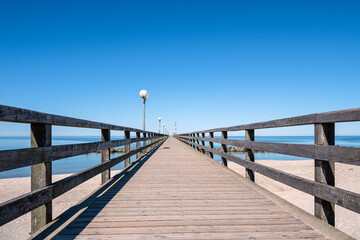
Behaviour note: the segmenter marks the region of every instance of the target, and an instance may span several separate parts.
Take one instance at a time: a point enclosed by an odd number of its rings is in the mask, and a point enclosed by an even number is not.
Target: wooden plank
[[[326,161],[315,159],[315,181],[324,184],[331,186],[335,186],[335,163],[333,162]],[[314,215],[319,218],[331,225],[335,227],[335,206],[330,202],[315,196],[314,199]],[[315,124],[315,144],[322,145],[335,145],[335,123],[325,123],[323,124]]]
[[[142,141],[150,138],[141,138],[139,139],[116,140],[110,141],[98,142],[78,144],[62,145],[56,146],[42,147],[22,149],[0,151],[0,171],[5,171],[27,166],[29,166],[40,163],[53,161],[56,160],[93,152],[109,148],[121,146],[132,143],[138,141]],[[155,138],[159,140],[159,137]]]
[[[224,235],[229,238],[235,234],[244,234],[238,236],[248,239],[254,236],[267,239],[290,238],[309,238],[324,237],[246,185],[239,181],[212,161],[206,161],[203,157],[174,138],[169,138],[160,149],[153,153],[150,158],[143,162],[141,167],[131,168],[125,176],[120,178],[77,217],[67,224],[54,238],[81,238],[82,236],[90,238],[120,238],[124,236],[128,239],[164,237],[168,236],[193,239],[197,236],[207,239],[213,235],[222,240]],[[202,144],[194,143],[201,147],[206,148]]]
[[[104,162],[110,161],[110,148],[102,150],[101,155],[101,160],[102,164]],[[103,172],[101,174],[101,184],[103,184],[109,180],[110,178],[110,169],[111,168],[107,169]],[[110,130],[108,129],[102,129],[101,132],[101,140],[104,141],[110,141]]]
[[[209,141],[209,145],[211,149],[214,149],[214,145],[212,141]],[[209,138],[214,138],[214,133],[213,132],[209,132]],[[210,158],[214,159],[214,156],[212,152],[209,152],[210,156]]]
[[[221,134],[221,138],[223,139],[227,139],[228,137],[227,131],[222,131]],[[221,144],[223,152],[226,153],[228,152],[227,147],[227,145],[225,144]],[[223,165],[226,166],[227,166],[227,160],[226,158],[222,156],[221,158],[222,162]]]
[[[130,139],[130,131],[124,131],[124,138],[125,140]],[[127,167],[130,165],[130,155],[129,157],[125,159],[124,167],[126,168]],[[129,153],[130,151],[130,144],[126,144],[125,147],[125,153]],[[144,136],[145,138],[145,135]]]
[[[106,129],[126,131],[130,131],[137,132],[135,131],[143,132],[143,130],[115,125],[97,122],[80,119],[51,114],[44,113],[25,109],[3,105],[0,105],[0,121],[14,122],[27,123],[45,123],[53,125],[63,126],[78,127],[89,128]]]
[[[52,182],[52,165],[50,161],[45,163],[41,163],[31,166],[31,191],[35,191],[43,188],[49,186]],[[52,138],[52,128],[50,124],[37,124],[31,124],[31,147],[37,148],[38,147],[46,147],[51,146]],[[36,232],[52,220],[52,202],[50,201],[31,211],[31,232],[32,234]]]
[[[205,133],[201,133],[202,138],[205,138]],[[203,140],[201,141],[203,146],[205,146],[205,141]],[[203,149],[202,148],[202,153],[205,154],[205,150]]]
[[[360,165],[360,147],[350,147],[323,145],[301,144],[276,143],[266,142],[245,141],[239,140],[230,139],[210,138],[199,138],[195,137],[195,139],[214,142],[228,145],[241,147],[255,150],[262,151],[277,153],[308,158],[330,161],[354,165]],[[189,139],[185,136],[181,136],[180,139]]]
[[[136,138],[138,141],[136,141],[136,148],[140,148],[140,141],[139,140],[141,139],[141,133],[140,132],[136,132]],[[140,158],[141,154],[139,151],[136,155],[136,159]]]
[[[253,162],[255,161],[254,151],[251,149],[246,149],[245,155],[245,159],[248,161]],[[255,177],[254,173],[251,169],[245,168],[245,177],[254,182],[255,182]],[[246,141],[254,141],[254,131],[253,129],[251,130],[245,130],[245,137]]]
[[[231,161],[261,174],[268,177],[292,187],[301,191],[336,204],[343,207],[358,213],[360,213],[360,194],[355,193],[339,188],[319,183],[306,179],[266,166],[253,162],[246,161],[246,160],[241,158],[215,149],[211,149],[207,147],[203,147],[208,151],[212,151],[213,153],[226,158]]]
[[[99,164],[93,167],[72,175],[71,176],[56,182],[51,185],[41,189],[33,191],[8,201],[0,204],[0,226],[48,202],[93,177],[107,169],[114,166],[124,160],[128,157],[140,152],[149,147],[150,146],[145,146],[138,149],[133,150],[128,153],[121,156]],[[162,138],[152,143],[153,145],[161,143],[164,139]]]
[[[52,200],[52,187],[44,187],[46,188],[36,190],[8,201],[4,202],[0,204],[0,226],[1,226],[39,207],[47,203]]]

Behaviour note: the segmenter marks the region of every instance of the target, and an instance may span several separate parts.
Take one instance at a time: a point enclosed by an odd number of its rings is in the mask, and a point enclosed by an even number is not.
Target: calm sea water
[[[62,174],[73,173],[81,171],[100,163],[101,161],[101,154],[92,153],[59,160],[53,161],[53,174]],[[256,136],[255,141],[288,143],[301,144],[314,144],[314,136]],[[7,150],[25,148],[30,148],[30,137],[0,137],[0,150]],[[75,144],[92,142],[101,140],[100,137],[93,136],[86,136],[82,137],[72,136],[67,137],[61,136],[54,136],[51,143],[54,145]],[[303,160],[304,158],[272,153],[255,153],[255,160]],[[360,136],[337,136],[335,145],[345,146],[360,147]],[[25,167],[23,168],[15,169],[10,171],[0,172],[0,179],[4,178],[23,177],[30,176],[30,167]],[[123,163],[120,163],[111,169],[118,170],[123,169]],[[234,139],[245,140],[244,136],[229,136],[230,139]],[[122,154],[116,153],[111,155],[111,158],[119,156]],[[111,137],[113,138],[110,140],[123,139],[123,137]],[[218,161],[222,160],[219,156],[215,155],[214,158]],[[214,143],[214,147],[216,148],[220,147],[220,144]],[[245,154],[234,154],[244,158]],[[131,144],[131,148],[135,148],[135,143]],[[135,155],[130,159],[135,161]]]

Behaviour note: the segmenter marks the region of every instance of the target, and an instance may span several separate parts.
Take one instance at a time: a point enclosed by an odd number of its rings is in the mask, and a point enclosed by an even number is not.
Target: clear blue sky
[[[14,1],[0,1],[0,103],[45,112],[139,128],[142,128],[142,103],[138,94],[141,89],[147,89],[149,93],[147,104],[147,130],[158,131],[157,117],[161,115],[168,127],[176,121],[180,132],[248,123],[319,112],[359,107],[360,93],[360,1],[204,1]],[[288,130],[264,130],[264,134],[312,135],[312,127]],[[26,135],[18,124],[0,123],[0,135]],[[360,134],[360,129],[352,124],[340,125],[340,134]],[[70,135],[74,134],[93,135],[98,133],[87,129],[80,132],[68,130],[54,132],[60,135]]]

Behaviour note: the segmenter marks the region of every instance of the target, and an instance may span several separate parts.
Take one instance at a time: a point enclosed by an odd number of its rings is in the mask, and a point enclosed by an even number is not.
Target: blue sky
[[[360,67],[360,1],[187,1],[0,1],[0,104],[138,128],[142,128],[142,103],[138,92],[146,88],[150,94],[147,103],[147,130],[158,131],[158,116],[162,116],[167,126],[173,126],[176,120],[179,132],[242,124],[313,113],[359,107]],[[312,135],[312,126],[259,131],[266,135]],[[0,123],[0,135],[27,135],[28,125]],[[56,128],[55,135],[96,135],[99,131]],[[337,134],[360,134],[360,124],[340,124]]]

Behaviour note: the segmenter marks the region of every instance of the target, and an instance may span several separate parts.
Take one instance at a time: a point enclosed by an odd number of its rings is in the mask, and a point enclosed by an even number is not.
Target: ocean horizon
[[[69,174],[79,172],[95,165],[101,163],[101,154],[95,153],[90,153],[54,161],[52,165],[52,174]],[[255,141],[300,144],[314,144],[314,136],[255,136]],[[17,149],[30,148],[30,136],[0,136],[0,151]],[[101,141],[100,136],[52,136],[52,145],[56,145],[77,144]],[[282,160],[286,161],[297,160],[305,160],[306,158],[273,153],[263,153],[257,152],[255,155],[255,160]],[[354,147],[360,147],[360,136],[335,136],[335,145]],[[22,168],[1,172],[0,173],[0,179],[22,177],[30,177],[30,167],[24,167]],[[229,139],[245,140],[245,136],[228,136]],[[124,165],[123,162],[110,169],[119,170],[123,169]],[[124,139],[123,136],[112,136],[110,140],[119,140]],[[112,153],[111,158],[123,155],[122,153]],[[221,157],[214,154],[214,159],[219,162],[221,161]],[[244,158],[246,154],[234,153],[234,155]],[[220,147],[220,144],[214,142],[214,147],[216,148]],[[137,145],[133,143],[129,146],[134,149]],[[135,156],[131,156],[131,161],[135,161]],[[219,136],[215,136],[215,138],[220,138]],[[209,146],[207,142],[205,146]]]

